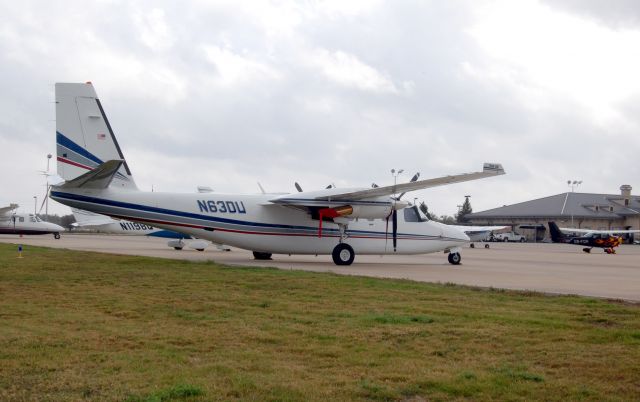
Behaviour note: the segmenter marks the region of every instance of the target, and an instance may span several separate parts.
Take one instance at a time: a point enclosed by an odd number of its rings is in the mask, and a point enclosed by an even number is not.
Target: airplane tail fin
[[[118,143],[95,90],[92,84],[88,83],[55,83],[56,109],[56,125],[57,165],[58,173],[65,181],[71,181],[96,168],[107,161],[118,160],[122,162],[113,178],[112,185],[126,189],[137,190],[133,177]]]
[[[559,228],[555,222],[551,221],[552,222],[548,222],[551,238],[554,243],[564,242],[565,237],[564,233],[559,229]]]

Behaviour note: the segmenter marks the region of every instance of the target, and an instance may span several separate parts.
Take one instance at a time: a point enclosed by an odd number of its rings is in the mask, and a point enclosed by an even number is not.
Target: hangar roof
[[[624,205],[624,198],[619,194],[601,194],[569,192],[505,206],[466,215],[467,219],[481,218],[528,218],[539,217],[543,218],[560,217],[581,217],[595,219],[619,219],[631,215],[640,215],[640,197],[631,195],[628,207]]]

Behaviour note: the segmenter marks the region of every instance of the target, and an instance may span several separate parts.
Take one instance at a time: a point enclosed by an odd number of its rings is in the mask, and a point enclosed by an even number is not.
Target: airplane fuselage
[[[240,195],[209,193],[188,194],[132,191],[110,188],[100,190],[82,189],[58,189],[51,192],[51,198],[70,206],[169,230],[176,230],[198,238],[259,252],[282,254],[331,254],[341,237],[338,224],[328,221],[323,222],[321,238],[319,234],[319,221],[305,211],[271,203],[272,195]],[[353,247],[360,254],[422,254],[457,247],[468,242],[468,237],[462,232],[429,222],[405,221],[403,211],[398,212],[397,245],[394,250],[391,235],[391,224],[382,219],[358,219],[350,222],[344,241]]]
[[[58,238],[60,233],[64,231],[64,228],[58,225],[49,222],[45,222],[41,220],[33,214],[18,213],[0,217],[0,234],[34,235],[54,234]]]

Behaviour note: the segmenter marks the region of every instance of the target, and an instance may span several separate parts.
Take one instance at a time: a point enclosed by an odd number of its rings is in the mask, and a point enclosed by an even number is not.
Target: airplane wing
[[[76,221],[73,225],[77,227],[98,226],[109,224],[117,222],[111,218],[107,216],[93,213],[88,211],[72,208],[72,212]]]
[[[319,207],[323,206],[340,204],[346,201],[359,201],[364,203],[372,201],[364,201],[406,192],[461,182],[496,176],[506,174],[501,164],[485,163],[481,172],[477,172],[467,173],[417,181],[388,186],[365,189],[344,189],[333,188],[311,192],[299,192],[294,195],[288,194],[283,195],[270,200],[270,204],[284,205],[290,207],[304,209],[314,206]],[[378,202],[378,204],[390,204],[392,200]]]
[[[18,208],[18,204],[11,204],[7,207],[4,207],[0,208],[0,215],[5,215],[14,210]]]
[[[456,225],[447,225],[453,227],[466,233],[483,232],[499,231],[510,227],[511,226],[476,226]]]
[[[565,228],[560,228],[560,230],[565,232],[586,233],[609,234],[621,234],[640,233],[640,230],[595,230],[585,229]]]
[[[412,182],[349,192],[333,194],[326,196],[321,196],[314,198],[317,200],[330,200],[334,201],[345,200],[359,200],[368,198],[372,198],[419,190],[429,188],[450,184],[480,179],[506,174],[501,164],[489,163],[484,163],[482,172],[478,172],[466,173],[416,181]]]

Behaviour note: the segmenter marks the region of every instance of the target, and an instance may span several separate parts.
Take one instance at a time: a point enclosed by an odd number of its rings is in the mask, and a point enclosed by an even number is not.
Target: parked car
[[[495,241],[508,242],[526,242],[526,237],[523,235],[519,234],[515,232],[504,232],[506,233],[501,233],[494,235]]]

